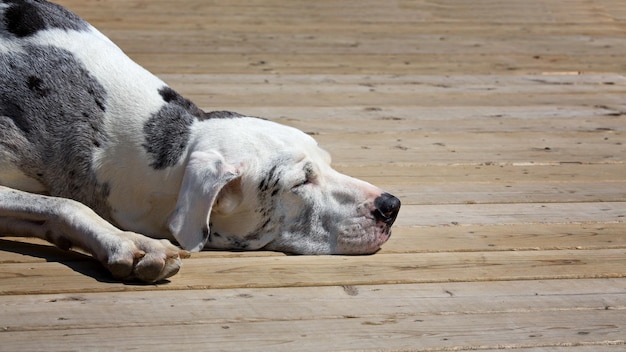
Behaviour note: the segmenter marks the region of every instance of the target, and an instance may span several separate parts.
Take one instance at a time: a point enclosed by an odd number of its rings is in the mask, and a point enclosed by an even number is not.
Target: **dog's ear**
[[[240,177],[242,172],[234,166],[229,165],[218,152],[204,152],[196,151],[191,154],[185,169],[181,188],[179,192],[176,207],[169,220],[169,229],[174,237],[185,250],[196,251],[202,250],[209,236],[209,219],[212,207],[221,189],[230,182]]]

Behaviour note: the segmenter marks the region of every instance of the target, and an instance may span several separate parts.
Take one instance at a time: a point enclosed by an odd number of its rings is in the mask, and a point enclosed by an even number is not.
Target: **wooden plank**
[[[233,14],[226,13],[207,22],[205,14],[190,13],[185,15],[185,21],[176,21],[165,12],[139,13],[119,6],[114,10],[101,6],[95,10],[84,10],[79,6],[71,5],[72,9],[80,14],[98,28],[117,42],[129,40],[122,35],[129,32],[150,33],[168,30],[192,33],[203,30],[207,37],[223,38],[226,42],[233,37],[241,37],[240,45],[244,46],[251,43],[245,39],[261,35],[279,34],[308,35],[302,39],[312,39],[317,35],[344,34],[360,35],[366,33],[376,36],[383,36],[389,33],[389,25],[393,19],[386,23],[376,21],[364,22],[344,22],[330,21],[320,17],[315,20],[303,19],[294,26],[294,19],[276,18],[271,25],[264,25],[258,21],[246,21]],[[529,37],[568,37],[570,41],[581,40],[580,36],[607,37],[601,39],[609,39],[621,35],[620,28],[616,23],[596,21],[582,21],[578,23],[544,23],[530,28],[527,23],[479,23],[468,21],[456,21],[453,26],[447,21],[413,22],[394,22],[393,32],[412,42],[409,35],[432,36],[442,41],[457,43],[464,37],[484,35],[485,28],[499,31],[498,36],[492,36],[496,41],[506,37],[510,38],[525,39]],[[519,36],[522,31],[527,31],[528,36]],[[476,49],[466,45],[462,46],[468,49]],[[212,11],[223,11],[219,7]],[[301,47],[307,42],[303,40]]]
[[[625,344],[621,333],[626,324],[626,288],[624,279],[610,280],[571,280],[460,284],[456,283],[382,286],[219,290],[202,290],[188,291],[185,300],[179,300],[180,293],[176,291],[64,295],[0,296],[0,311],[3,317],[3,346],[21,350],[32,350],[46,342],[47,350],[66,350],[75,346],[83,349],[146,346],[158,349],[171,347],[161,342],[176,340],[178,349],[197,349],[209,343],[217,343],[220,348],[242,350],[317,350],[325,335],[333,334],[333,350],[350,350],[367,348],[402,349],[426,348],[436,350],[474,347],[484,349],[506,346],[510,348],[529,346],[557,347],[572,344],[598,347]]]
[[[542,60],[538,60],[531,54],[501,54],[502,63],[494,64],[484,59],[485,54],[370,54],[365,55],[353,54],[336,55],[332,54],[301,54],[297,53],[265,54],[224,54],[220,53],[204,54],[186,54],[183,61],[180,54],[170,53],[155,55],[151,53],[136,53],[128,52],[129,56],[152,72],[159,74],[172,73],[194,74],[199,73],[293,74],[310,73],[347,74],[428,74],[437,71],[458,75],[469,72],[480,73],[502,73],[535,74],[548,71],[606,73],[624,71],[626,64],[614,58],[612,54],[598,54],[592,58],[584,56],[542,55]]]
[[[218,32],[208,36],[204,31],[190,30],[165,31],[161,28],[150,28],[146,30],[120,30],[106,31],[110,38],[122,48],[129,48],[131,54],[138,53],[160,55],[164,53],[191,54],[239,53],[243,54],[276,53],[283,53],[297,48],[298,54],[325,54],[331,52],[339,55],[346,54],[356,54],[367,55],[384,52],[390,54],[462,54],[478,55],[501,54],[510,47],[511,37],[491,37],[488,45],[482,45],[486,39],[479,34],[447,37],[444,46],[440,35],[416,33],[403,34],[399,33],[367,33],[351,32],[337,33],[334,29],[331,33],[315,32],[310,27],[309,32],[304,32],[302,28],[298,33],[279,31],[268,33],[250,32],[246,33]],[[514,39],[520,52],[535,45],[535,53],[553,55],[561,54],[574,55],[586,55],[589,50],[589,41],[583,41],[570,35],[546,35],[541,38],[531,37],[522,37]],[[616,36],[602,40],[607,46],[600,51],[606,55],[622,55],[626,53],[624,46],[626,39]],[[163,47],[155,46],[155,42],[163,43]],[[420,44],[406,46],[406,42]],[[246,41],[253,44],[242,46]],[[573,47],[573,43],[580,44]]]
[[[380,253],[390,254],[397,253],[452,252],[464,252],[530,250],[621,249],[626,248],[626,223],[597,223],[584,224],[532,224],[502,225],[498,224],[484,225],[471,225],[423,226],[415,227],[399,226],[394,229],[392,237],[383,247]],[[59,262],[80,261],[89,260],[84,255],[74,252],[67,252],[55,248],[43,240],[7,237],[0,240],[0,263],[31,263],[52,261]],[[211,251],[211,257],[237,258],[283,256],[282,253],[261,251],[245,252],[231,252]]]
[[[587,224],[553,224],[483,225],[415,227],[399,227],[393,230],[392,238],[383,246],[381,253],[458,252],[487,251],[533,250],[584,249],[626,248],[626,223],[603,223],[595,222]]]
[[[103,268],[96,261],[33,263],[7,263],[1,265],[0,278],[0,294],[68,293],[112,291],[205,289],[210,288],[285,287],[445,282],[466,281],[505,281],[518,280],[626,277],[625,249],[604,249],[600,250],[568,250],[544,251],[428,253],[414,254],[378,254],[371,256],[300,256],[235,258],[213,257],[210,252],[199,253],[184,261],[183,270],[166,285],[128,285],[113,282]]]
[[[348,162],[334,162],[333,164],[339,171],[349,172],[354,176],[380,182],[384,180],[389,184],[401,184],[413,182],[426,185],[433,184],[453,184],[457,183],[476,184],[491,184],[498,185],[520,183],[572,183],[596,181],[610,183],[623,181],[626,170],[626,163],[603,163],[599,162],[579,163],[563,163],[559,162],[547,163],[475,163],[443,165],[395,164],[383,164],[379,161],[373,161],[369,163],[355,164]]]
[[[596,93],[585,97],[581,96],[583,92],[565,88],[558,92],[554,88],[547,92],[531,92],[521,95],[513,89],[502,92],[491,92],[496,88],[469,88],[464,91],[462,86],[458,90],[450,89],[458,83],[453,79],[439,77],[441,89],[422,89],[416,92],[414,88],[400,89],[395,92],[387,86],[373,82],[342,86],[337,87],[326,83],[320,84],[331,86],[326,89],[309,86],[319,84],[313,79],[308,86],[273,86],[266,83],[266,92],[261,87],[249,86],[242,83],[238,87],[224,86],[215,81],[208,90],[196,90],[192,93],[182,93],[202,107],[209,110],[224,107],[238,110],[250,106],[273,107],[300,107],[315,106],[331,108],[350,107],[381,107],[410,108],[419,111],[424,108],[443,106],[441,110],[426,110],[430,115],[414,114],[411,119],[443,118],[450,110],[456,118],[462,108],[466,114],[477,114],[470,108],[477,107],[479,112],[491,110],[494,117],[505,116],[509,107],[514,110],[521,106],[529,106],[528,115],[543,105],[548,105],[550,101],[559,100],[564,107],[577,106],[587,110],[592,107],[584,107],[592,97],[598,112],[603,112],[609,116],[624,115],[611,109],[612,106],[623,107],[623,101],[619,100],[620,91],[608,91],[602,94],[603,90],[596,86]],[[559,113],[566,118],[570,112],[561,107]],[[490,109],[484,106],[495,98]],[[257,110],[249,111],[254,116],[259,114]],[[448,108],[454,102],[454,108]],[[309,114],[317,112],[313,109]]]
[[[542,203],[483,204],[408,205],[402,207],[402,209],[395,223],[400,226],[430,226],[453,225],[481,225],[494,224],[502,225],[527,224],[531,225],[540,224],[558,224],[571,223],[575,224],[594,223],[623,223],[626,215],[626,202],[615,202],[607,203],[602,202],[598,203]]]
[[[569,110],[567,116],[559,116],[554,110],[529,107],[523,108],[528,116],[506,118],[519,113],[520,108],[507,106],[488,109],[483,107],[469,106],[437,109],[433,107],[402,107],[398,108],[362,107],[344,108],[308,107],[302,108],[288,107],[270,108],[253,106],[249,107],[222,106],[207,106],[205,110],[235,110],[241,114],[262,117],[300,129],[313,135],[346,132],[368,135],[375,131],[402,132],[409,128],[415,131],[430,132],[460,132],[471,133],[523,131],[550,133],[564,131],[578,132],[625,131],[626,116],[611,116],[622,113],[614,110],[586,109],[573,106],[564,108]],[[289,102],[289,97],[285,97],[285,101]],[[578,115],[571,119],[570,115]],[[549,114],[553,116],[540,117]]]
[[[182,325],[185,319],[199,313],[205,314],[208,320],[225,322],[233,318],[250,321],[336,319],[385,315],[424,314],[456,315],[469,314],[574,310],[584,311],[601,310],[626,310],[626,279],[584,279],[580,280],[554,280],[509,282],[413,284],[401,285],[340,286],[281,288],[251,288],[227,290],[190,290],[185,300],[176,299],[181,296],[179,291],[82,293],[72,294],[47,294],[23,296],[0,295],[0,311],[4,318],[3,323],[10,331],[33,330],[61,330],[83,326],[105,327],[119,315],[119,311],[132,312],[123,323],[127,325],[139,325],[145,322],[143,314],[154,314],[152,322],[159,325],[178,320]],[[259,307],[248,311],[248,305],[257,303]],[[157,306],[163,310],[153,311],[148,308]],[[378,301],[377,305],[367,305],[368,301]],[[299,297],[301,302],[293,302],[293,297]],[[296,305],[300,309],[290,309],[289,305]],[[489,299],[496,297],[500,300]]]
[[[625,345],[620,341],[612,341],[600,344],[592,343],[579,343],[575,345],[566,343],[563,343],[558,346],[515,347],[514,351],[519,352],[596,352],[599,350],[607,352],[616,352],[623,351]],[[505,348],[485,349],[480,349],[480,351],[489,352],[500,352]]]
[[[587,183],[583,182],[567,183],[548,182],[544,183],[516,183],[512,182],[508,184],[474,184],[468,183],[454,184],[442,183],[433,185],[423,184],[412,181],[400,185],[374,179],[374,184],[392,194],[402,195],[403,204],[500,204],[523,203],[608,202],[618,202],[626,200],[626,182],[597,182]]]
[[[626,153],[626,144],[621,142],[626,136],[619,132],[598,131],[590,133],[564,132],[546,133],[521,132],[468,134],[464,133],[435,133],[413,132],[378,133],[375,137],[364,138],[363,135],[340,133],[317,135],[316,138],[321,146],[329,150],[336,159],[357,161],[376,160],[384,160],[392,155],[391,163],[413,163],[450,164],[462,162],[525,162],[529,163],[556,162],[622,162]],[[358,148],[362,148],[360,152],[354,152]]]
[[[537,74],[497,75],[466,74],[450,76],[415,74],[400,75],[384,74],[333,74],[317,73],[281,75],[269,74],[252,75],[243,73],[229,74],[200,73],[196,74],[162,74],[161,77],[177,88],[183,94],[199,94],[205,92],[220,93],[213,87],[217,84],[227,92],[245,94],[256,94],[271,91],[284,94],[302,95],[307,92],[311,94],[332,93],[371,95],[372,88],[380,88],[373,90],[381,94],[392,93],[405,95],[431,93],[437,93],[449,96],[457,95],[461,100],[452,105],[448,104],[441,108],[463,105],[463,97],[505,95],[512,96],[515,92],[522,93],[517,98],[524,102],[541,96],[535,93],[569,96],[573,93],[586,93],[596,97],[602,94],[617,94],[624,91],[625,77],[615,73],[588,73],[556,71]],[[500,101],[488,101],[489,104],[483,104],[484,108],[503,105]],[[560,101],[558,105],[548,105],[542,107],[556,109],[562,106]],[[411,99],[397,106],[411,106]],[[578,104],[582,107],[592,107],[588,100],[587,105]],[[568,111],[560,111],[566,115]],[[525,105],[512,105],[520,107]]]
[[[624,324],[624,312],[601,310],[581,317],[581,312],[537,313],[516,313],[494,314],[480,317],[468,316],[416,316],[352,318],[342,320],[328,319],[296,321],[240,322],[216,323],[209,321],[194,324],[162,325],[147,324],[133,328],[120,324],[95,329],[87,328],[72,329],[68,332],[60,330],[29,331],[7,334],[4,344],[20,350],[39,349],[50,351],[66,351],[70,348],[84,351],[146,348],[159,351],[170,351],[174,342],[177,350],[200,350],[213,347],[222,350],[251,351],[310,351],[325,350],[324,344],[332,335],[332,346],[326,346],[336,351],[379,350],[411,350],[446,351],[464,349],[513,349],[530,346],[549,347],[565,347],[575,344],[594,346],[598,348],[608,345],[624,346],[623,334]],[[539,335],[539,340],[532,341]]]
[[[329,25],[320,27],[318,31],[333,29],[344,24],[348,24],[356,31],[358,25],[373,25],[378,24],[387,29],[393,24],[393,32],[407,30],[396,28],[404,24],[422,24],[410,32],[424,31],[424,26],[443,26],[437,32],[464,34],[475,32],[497,36],[533,35],[545,27],[567,32],[578,32],[574,24],[584,25],[588,24],[603,25],[602,35],[619,29],[614,22],[625,17],[624,7],[613,1],[594,4],[594,11],[589,11],[589,5],[580,1],[551,1],[550,3],[535,1],[496,7],[476,2],[470,6],[462,1],[433,2],[417,1],[383,4],[373,1],[363,1],[358,3],[321,1],[314,4],[304,1],[292,1],[288,3],[271,1],[241,1],[234,3],[215,1],[211,2],[187,1],[179,7],[165,1],[154,1],[148,4],[141,1],[109,1],[105,3],[96,3],[92,1],[60,0],[66,5],[85,15],[121,28],[132,28],[141,25],[146,26],[152,22],[161,23],[168,28],[182,29],[172,24],[188,24],[184,28],[191,27],[186,19],[202,28],[218,25],[232,27],[238,25],[265,27],[275,27],[291,25],[292,29],[297,24],[306,28],[312,23],[323,23]],[[220,16],[212,16],[216,22],[201,21],[201,14],[215,14]],[[127,20],[116,23],[112,14],[136,20]],[[506,31],[511,27],[518,27],[517,31]],[[467,31],[466,26],[473,26],[474,31]]]
[[[613,201],[624,201],[626,188],[622,181],[626,170],[626,164],[578,164],[559,163],[547,164],[521,163],[517,164],[499,163],[447,165],[428,165],[406,164],[384,166],[342,162],[335,162],[335,167],[341,171],[370,182],[394,194],[400,195],[404,204],[468,204],[580,202]]]

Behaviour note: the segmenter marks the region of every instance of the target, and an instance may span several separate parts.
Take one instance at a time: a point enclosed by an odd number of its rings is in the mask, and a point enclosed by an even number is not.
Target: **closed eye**
[[[314,170],[314,166],[311,162],[307,162],[309,163],[306,163],[303,169],[305,174],[304,175],[304,179],[303,179],[291,188],[294,189],[313,183],[314,183],[317,178],[317,176]]]
[[[306,177],[300,181],[293,186],[293,189],[299,188],[307,185],[314,184],[316,183],[317,179],[317,175],[313,173],[308,173],[304,176]]]
[[[306,179],[298,183],[292,187],[292,189],[296,189],[306,185],[312,183],[310,179],[306,178]]]

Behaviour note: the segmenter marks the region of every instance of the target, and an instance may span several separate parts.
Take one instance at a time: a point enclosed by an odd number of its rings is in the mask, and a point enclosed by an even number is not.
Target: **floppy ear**
[[[203,248],[209,236],[209,219],[212,207],[221,189],[229,182],[240,177],[240,170],[231,165],[227,164],[222,155],[216,152],[203,152],[197,151],[192,153],[186,166],[181,188],[179,192],[176,207],[169,220],[169,229],[174,237],[184,249],[191,251],[198,251]]]

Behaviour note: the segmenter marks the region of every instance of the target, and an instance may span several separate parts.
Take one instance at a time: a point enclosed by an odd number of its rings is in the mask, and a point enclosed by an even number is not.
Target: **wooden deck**
[[[626,3],[622,0],[414,0],[316,0],[212,0],[62,0],[64,4],[94,24],[136,60],[207,110],[226,109],[269,118],[309,131],[333,155],[336,168],[386,188],[404,201],[394,235],[381,252],[371,256],[287,256],[277,253],[202,252],[184,261],[183,271],[164,285],[133,285],[114,282],[98,264],[82,254],[63,252],[41,242],[6,237],[0,240],[0,351],[105,351],[120,350],[181,351],[420,351],[497,350],[575,352],[626,351]]]

